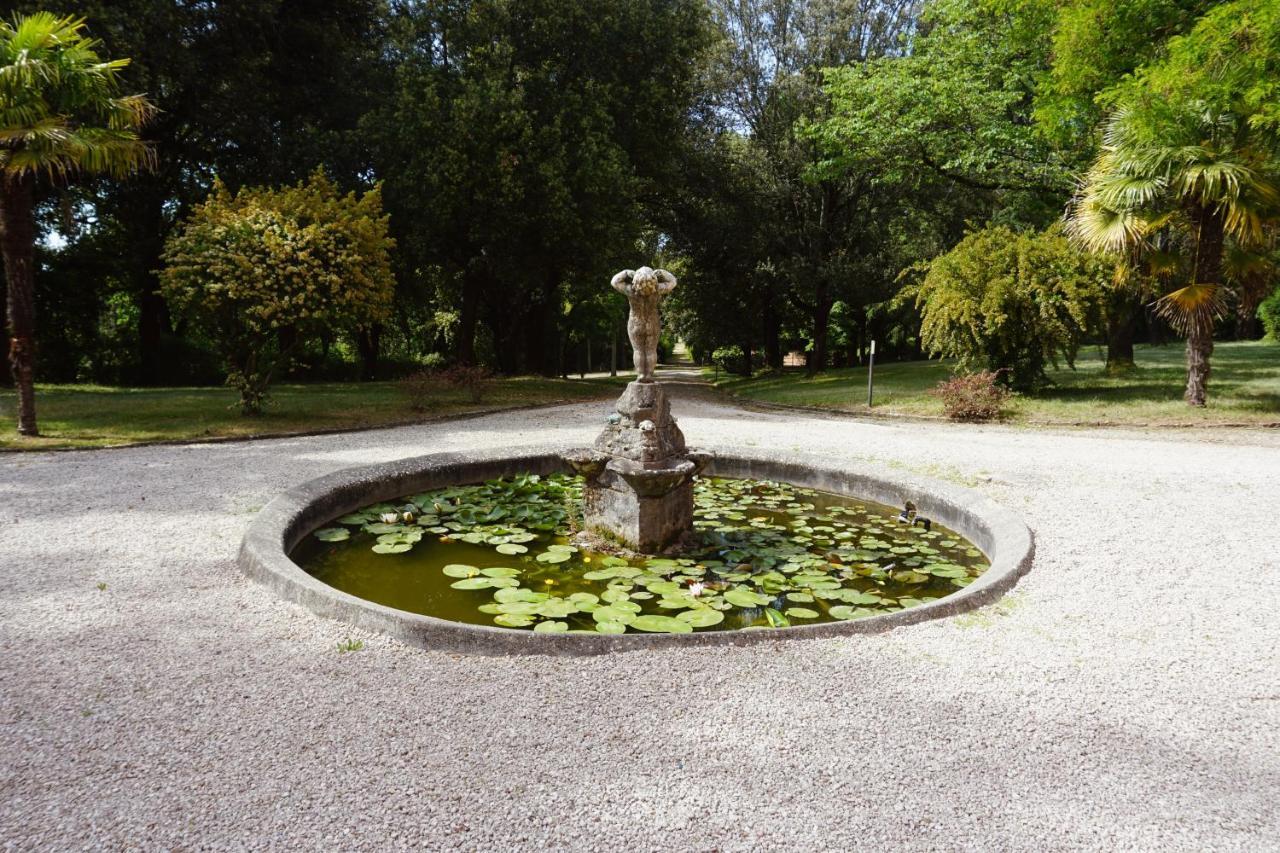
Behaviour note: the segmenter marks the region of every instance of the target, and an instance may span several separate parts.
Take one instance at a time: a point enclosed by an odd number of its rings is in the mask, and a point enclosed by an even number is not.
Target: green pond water
[[[453,486],[371,506],[334,520],[304,539],[290,557],[320,581],[361,598],[403,610],[460,622],[543,632],[668,633],[781,627],[855,619],[908,608],[950,594],[969,584],[989,566],[981,552],[957,533],[935,524],[900,522],[898,509],[778,482],[706,478],[695,481],[695,549],[677,557],[627,558],[585,551],[570,543],[580,517],[582,483],[579,477],[525,475],[471,486]]]

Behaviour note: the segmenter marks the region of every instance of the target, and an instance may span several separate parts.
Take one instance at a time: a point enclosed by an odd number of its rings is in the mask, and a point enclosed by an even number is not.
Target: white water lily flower
[[[698,581],[689,585],[689,594],[695,597],[701,596],[705,589],[705,583]]]
[[[380,514],[380,521],[387,524],[393,524],[398,522],[400,518],[398,514],[394,512],[388,512]]]
[[[401,516],[402,520],[407,524],[412,524],[415,519],[413,513],[406,511]]]

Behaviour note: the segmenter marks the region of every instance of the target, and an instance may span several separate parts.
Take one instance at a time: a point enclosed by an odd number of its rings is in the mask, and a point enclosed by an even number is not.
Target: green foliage
[[[306,182],[279,190],[248,188],[234,194],[221,183],[165,246],[161,291],[174,307],[208,329],[226,362],[229,382],[240,392],[242,410],[247,414],[259,413],[273,375],[297,342],[335,328],[357,327],[387,318],[395,288],[388,255],[395,242],[387,236],[388,218],[382,211],[380,189],[344,195],[319,171]]]
[[[1003,370],[1002,379],[1017,390],[1033,390],[1045,382],[1045,365],[1062,357],[1070,366],[1084,337],[1095,324],[1113,272],[1110,263],[1075,248],[1065,237],[1053,231],[1040,234],[1017,233],[997,225],[970,234],[951,251],[922,266],[924,279],[910,291],[922,313],[922,340],[930,353],[957,358],[962,369]]]
[[[1067,0],[1059,5],[1051,30],[1053,59],[1049,74],[1040,80],[1035,97],[1035,117],[1042,130],[1060,146],[1082,149],[1089,154],[1095,143],[1093,131],[1099,124],[1110,91],[1136,69],[1161,56],[1169,39],[1190,29],[1201,14],[1214,5],[1213,0]]]
[[[1052,213],[1036,202],[1037,196],[1064,192],[1070,187],[1070,160],[1048,143],[1029,120],[1028,109],[1035,87],[1048,71],[1054,6],[1041,0],[937,0],[924,8],[921,28],[911,37],[908,50],[861,63],[825,70],[826,90],[832,101],[829,115],[806,128],[827,154],[820,171],[878,167],[878,179],[913,185],[922,169],[940,180],[954,182],[973,190],[999,193],[999,206],[1022,208],[1016,216],[1032,218],[1040,226]]]
[[[144,95],[121,95],[120,71],[129,64],[129,59],[103,60],[96,53],[100,43],[84,34],[84,21],[40,11],[0,23],[0,145],[0,169],[8,175],[39,174],[62,177],[78,172],[124,175],[152,162],[153,151],[139,140],[139,131],[156,111]]]
[[[363,650],[364,646],[363,640],[347,638],[337,644],[337,650],[340,654],[357,652]]]
[[[1257,316],[1261,321],[1267,337],[1272,342],[1280,343],[1280,288],[1277,288],[1271,295],[1260,304],[1257,310]]]
[[[711,361],[718,368],[728,373],[745,376],[750,376],[752,372],[750,364],[742,348],[736,345],[716,348],[711,355]]]

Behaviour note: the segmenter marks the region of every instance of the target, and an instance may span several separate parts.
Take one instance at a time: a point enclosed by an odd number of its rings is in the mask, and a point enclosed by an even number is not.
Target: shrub
[[[1115,267],[1104,258],[1079,250],[1055,230],[1039,234],[1021,234],[997,225],[968,235],[953,249],[923,266],[927,273],[913,292],[922,317],[921,340],[931,354],[956,357],[963,370],[1002,371],[1000,381],[1018,390],[1033,390],[1046,381],[1045,365],[1061,356],[1070,366],[1086,333],[1097,324],[1104,298],[1112,282]]]
[[[404,378],[400,383],[401,390],[408,399],[410,410],[417,412],[425,412],[431,408],[431,403],[445,390],[462,390],[471,403],[481,403],[493,376],[486,368],[464,365],[456,365],[449,367],[427,367]]]
[[[1267,339],[1274,342],[1280,343],[1280,287],[1260,304],[1257,310],[1257,315],[1262,323]]]
[[[377,323],[389,317],[394,289],[388,251],[393,247],[377,187],[358,197],[354,193],[344,196],[318,171],[307,182],[279,190],[247,187],[234,194],[218,181],[211,195],[166,243],[160,289],[171,306],[191,318],[217,347],[226,367],[228,382],[240,392],[240,407],[246,415],[260,412],[274,373],[286,364],[296,348],[323,332]]]
[[[999,383],[998,371],[980,371],[971,374],[955,376],[938,384],[930,393],[942,400],[945,415],[951,420],[973,422],[989,421],[1002,417],[1004,407],[1012,395],[1008,389]]]
[[[438,374],[442,382],[448,387],[463,390],[471,403],[481,403],[492,378],[490,371],[483,367],[459,364],[440,370]]]
[[[747,376],[751,374],[750,366],[747,362],[744,351],[737,345],[716,348],[711,355],[713,364],[726,372],[737,375]]]

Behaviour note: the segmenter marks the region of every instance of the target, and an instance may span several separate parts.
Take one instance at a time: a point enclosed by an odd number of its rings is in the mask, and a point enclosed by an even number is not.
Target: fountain
[[[621,271],[611,280],[612,287],[627,297],[631,308],[627,328],[638,378],[629,383],[617,401],[614,412],[592,448],[566,453],[566,460],[584,479],[583,523],[587,532],[618,543],[632,551],[653,554],[679,544],[679,540],[692,529],[693,513],[692,479],[706,463],[706,455],[688,450],[662,385],[654,378],[660,329],[659,302],[677,286],[676,278],[665,270],[645,268]]]
[[[814,637],[879,631],[981,606],[1009,588],[1030,565],[1034,544],[1029,530],[1013,515],[975,492],[832,457],[727,446],[703,453],[687,448],[663,386],[655,380],[660,303],[678,284],[668,271],[643,267],[614,275],[612,286],[627,297],[637,378],[626,386],[592,447],[566,452],[562,445],[453,454],[441,453],[335,472],[280,495],[261,511],[243,540],[239,562],[246,573],[316,612],[430,647],[486,654],[530,653],[586,654],[665,645],[751,642],[771,636]]]

